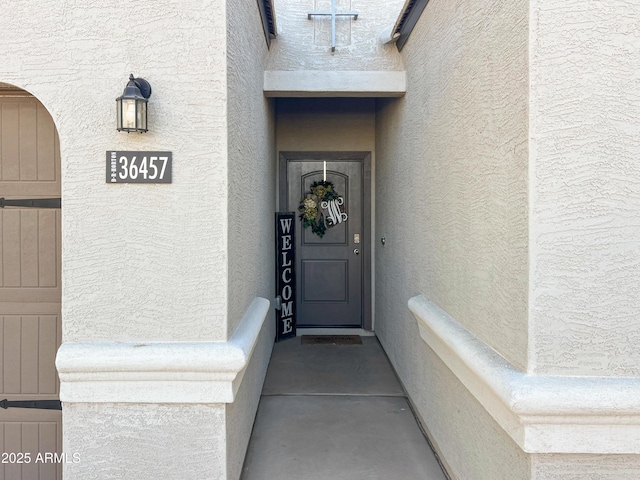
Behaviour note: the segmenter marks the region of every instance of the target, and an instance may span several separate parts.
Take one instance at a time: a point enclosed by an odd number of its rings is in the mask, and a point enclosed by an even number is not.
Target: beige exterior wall
[[[228,199],[227,211],[228,221],[228,303],[227,327],[228,337],[233,334],[244,313],[256,296],[271,299],[275,296],[274,273],[274,216],[276,201],[276,166],[274,100],[265,98],[262,91],[264,70],[268,51],[257,3],[238,0],[227,0],[227,72],[228,96],[227,107],[228,129]],[[268,316],[234,402],[226,405],[226,433],[227,445],[226,460],[227,480],[239,479],[259,400],[275,336],[273,308]]]
[[[402,60],[393,44],[384,45],[378,40],[378,36],[383,30],[392,28],[405,0],[386,0],[382,2],[355,0],[336,0],[337,11],[358,11],[359,15],[357,21],[347,17],[337,19],[336,28],[336,51],[331,53],[331,23],[328,17],[316,17],[310,20],[306,14],[310,11],[319,10],[326,11],[331,9],[331,0],[277,0],[275,8],[278,31],[278,38],[273,42],[266,70],[281,71],[321,70],[326,71],[370,71],[403,70]]]
[[[456,480],[524,480],[529,478],[531,460],[496,422],[485,409],[432,351],[419,345],[413,339],[407,342],[408,348],[402,355],[411,358],[417,367],[411,374],[401,373],[403,384],[409,393],[420,420],[426,430],[449,474]],[[387,352],[393,351],[387,342],[382,338],[383,345]]]
[[[51,3],[11,0],[4,3],[0,26],[3,60],[0,65],[0,80],[30,90],[50,111],[59,130],[62,162],[64,211],[63,220],[63,341],[148,340],[226,340],[226,252],[227,234],[226,105],[225,6],[223,2],[137,2],[133,4],[111,1],[80,7],[70,0]],[[109,185],[105,183],[105,152],[109,150],[171,150],[175,159],[172,185]],[[121,94],[130,73],[146,78],[154,88],[150,103],[149,132],[144,135],[119,133],[115,128],[115,98]]]
[[[268,52],[258,8],[254,3],[237,0],[228,0],[227,5],[228,18],[227,37],[228,98],[227,105],[228,129],[228,293],[229,297],[228,318],[228,335],[232,334],[246,309],[256,296],[272,299],[275,294],[273,254],[276,170],[274,100],[265,98],[262,91],[264,66]]]
[[[637,319],[640,312],[640,251],[638,247],[638,226],[640,222],[640,170],[639,165],[640,103],[638,99],[638,84],[640,36],[637,23],[640,13],[640,3],[617,0],[590,2],[553,0],[532,2],[531,69],[531,260],[531,368],[534,373],[600,376],[636,376],[640,374],[640,324]]]
[[[114,404],[95,404],[80,403],[65,405],[63,416],[64,434],[63,451],[76,456],[77,462],[69,462],[64,465],[63,480],[93,480],[116,479],[128,480],[151,479],[183,480],[190,479],[227,480],[225,469],[226,460],[225,413],[223,405]]]
[[[416,321],[407,308],[408,299],[421,293],[523,371],[527,367],[528,223],[527,183],[528,167],[528,1],[504,2],[475,2],[460,0],[451,2],[430,2],[401,54],[407,70],[407,95],[399,100],[378,100],[376,135],[377,238],[385,236],[386,246],[378,246],[376,256],[376,331],[453,476],[467,480],[530,478],[530,459],[420,338]]]
[[[277,151],[368,151],[375,152],[375,99],[297,99],[277,99]]]
[[[569,479],[590,480],[635,480],[639,478],[640,466],[640,460],[637,455],[532,455],[532,480],[565,480]]]
[[[455,2],[436,2],[428,5],[403,52],[408,75],[408,94],[399,101],[380,101],[377,135],[379,161],[377,182],[378,200],[377,230],[388,242],[377,257],[380,272],[386,271],[386,286],[378,289],[380,304],[387,304],[386,297],[398,302],[397,308],[406,309],[406,302],[413,294],[422,293],[519,368],[527,369],[527,233],[528,209],[527,198],[528,78],[527,69],[528,1],[476,3],[460,0]],[[386,335],[392,335],[396,325],[380,324]]]
[[[377,230],[388,242],[377,254],[377,332],[453,474],[461,479],[528,478],[630,479],[638,476],[640,461],[638,455],[612,455],[616,450],[633,452],[633,434],[625,445],[605,432],[635,428],[632,420],[620,422],[622,405],[638,406],[633,396],[623,394],[637,383],[638,368],[636,316],[640,298],[632,287],[638,283],[637,229],[639,208],[636,201],[639,116],[636,90],[630,85],[638,70],[636,19],[640,8],[617,0],[586,5],[582,2],[489,2],[480,6],[462,0],[455,2],[430,2],[402,54],[408,73],[407,96],[401,100],[379,100],[377,122]],[[421,293],[469,330],[470,336],[500,353],[509,363],[498,361],[493,366],[518,367],[508,381],[536,379],[530,392],[507,386],[514,411],[541,394],[537,406],[548,415],[531,437],[545,433],[557,454],[544,454],[544,442],[535,445],[535,454],[525,453],[507,434],[509,422],[496,426],[495,400],[484,398],[471,376],[464,385],[449,369],[442,368],[419,338],[414,318],[405,311],[408,298]],[[484,369],[487,358],[450,343],[447,361],[475,361]],[[621,393],[607,402],[601,392],[618,381]],[[588,438],[590,430],[595,438],[577,447],[568,438],[573,435]],[[530,377],[520,372],[547,375],[556,387],[544,389],[545,377]],[[554,437],[552,423],[567,432],[567,440]],[[491,396],[503,378],[484,389]],[[564,395],[573,381],[571,398]]]
[[[0,19],[0,81],[31,91],[50,112],[59,131],[62,163],[63,231],[63,342],[85,342],[86,348],[113,342],[142,347],[149,342],[164,342],[186,352],[185,342],[227,342],[255,296],[273,297],[271,265],[275,172],[272,109],[261,93],[263,62],[267,52],[256,3],[228,2],[233,11],[227,23],[227,2],[195,0],[125,4],[113,1],[81,6],[65,0],[53,3],[5,1]],[[178,403],[153,404],[134,400],[136,388],[112,392],[124,401],[108,403],[75,386],[74,395],[87,401],[63,402],[64,452],[81,456],[81,463],[64,465],[65,480],[120,478],[238,478],[272,343],[273,328],[268,319],[254,351],[256,356],[246,369],[232,408],[223,403],[190,403],[186,392]],[[173,182],[169,185],[110,185],[105,183],[105,152],[109,150],[168,150],[173,152]],[[115,98],[121,94],[130,73],[148,79],[152,88],[148,134],[122,134],[115,129]],[[229,348],[235,353],[244,339]],[[111,368],[118,369],[117,358]]]

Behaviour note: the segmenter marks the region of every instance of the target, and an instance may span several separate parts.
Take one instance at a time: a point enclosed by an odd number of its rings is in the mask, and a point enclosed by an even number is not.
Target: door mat
[[[360,335],[301,335],[301,345],[362,345],[362,341]]]

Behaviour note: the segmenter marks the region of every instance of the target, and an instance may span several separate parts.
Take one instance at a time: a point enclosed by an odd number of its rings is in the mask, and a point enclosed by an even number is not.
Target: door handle
[[[360,250],[357,248],[356,247],[353,251],[353,252],[355,255],[359,255],[360,254]]]

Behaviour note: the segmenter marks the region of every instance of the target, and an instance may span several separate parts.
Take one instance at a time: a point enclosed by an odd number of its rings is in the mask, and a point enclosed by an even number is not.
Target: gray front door
[[[296,233],[297,323],[298,328],[321,327],[337,327],[370,328],[370,288],[369,277],[370,239],[369,206],[370,158],[368,153],[281,153],[281,210],[295,211],[297,215]],[[298,210],[301,200],[310,189],[313,183],[324,179],[326,174],[326,181],[333,183],[336,193],[344,198],[344,209],[348,219],[327,229],[322,237],[312,232],[311,227],[304,228]]]

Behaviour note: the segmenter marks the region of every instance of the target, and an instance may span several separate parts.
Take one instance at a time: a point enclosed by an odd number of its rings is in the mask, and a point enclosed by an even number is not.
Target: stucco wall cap
[[[409,299],[408,306],[417,320],[421,336],[467,388],[514,440],[528,453],[640,453],[640,377],[592,377],[532,375],[521,372],[424,296],[419,295]]]
[[[61,401],[92,402],[119,401],[124,402],[148,401],[152,390],[158,395],[157,401],[189,402],[189,394],[194,402],[205,397],[207,402],[232,401],[245,368],[249,361],[271,303],[263,298],[255,298],[251,304],[230,340],[226,342],[88,342],[84,343],[74,342],[63,343],[57,354],[56,363],[61,383]],[[178,392],[168,393],[177,386],[188,383],[191,387],[182,393]],[[203,395],[196,394],[193,390],[199,382]],[[151,389],[141,396],[141,388],[144,384]]]

